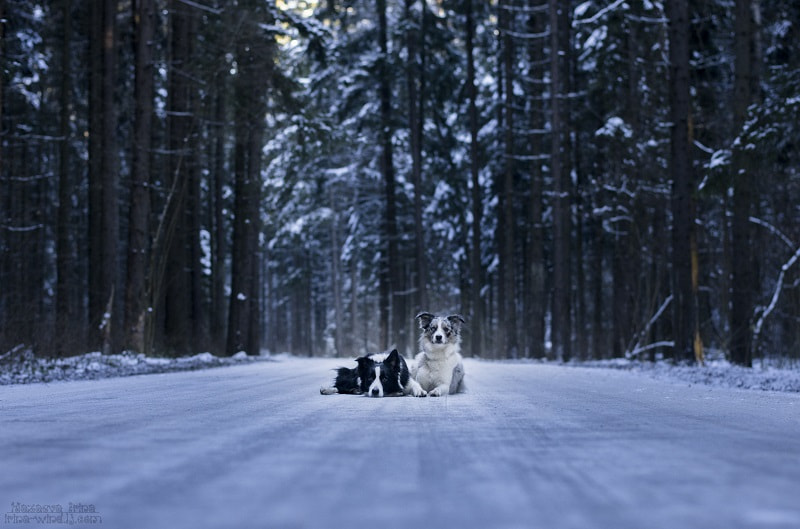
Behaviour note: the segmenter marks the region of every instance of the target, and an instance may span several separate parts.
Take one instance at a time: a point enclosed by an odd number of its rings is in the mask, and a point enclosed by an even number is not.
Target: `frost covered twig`
[[[664,347],[674,348],[674,341],[659,341],[640,347],[637,345],[632,351],[626,352],[626,359],[632,359],[636,357],[642,353],[652,349]]]
[[[792,257],[782,266],[778,277],[773,295],[768,306],[763,311],[759,317],[754,327],[753,337],[754,343],[758,343],[758,339],[765,320],[776,307],[780,294],[783,288],[783,284],[786,272],[800,259],[800,247],[798,247]]]
[[[595,22],[605,15],[607,12],[612,11],[623,4],[625,0],[618,0],[612,4],[601,9],[596,13],[592,16],[584,19],[579,18],[573,19],[573,26]]]
[[[784,234],[777,228],[771,224],[761,219],[752,216],[748,218],[751,223],[759,225],[765,228],[772,233],[778,237],[790,248],[794,248],[793,242]]]
[[[674,346],[674,342],[667,342],[663,341],[639,347],[640,342],[647,334],[653,325],[663,313],[672,301],[673,296],[669,295],[644,327],[637,337],[632,347],[625,353],[625,357],[630,359],[640,354],[645,351],[658,347]]]

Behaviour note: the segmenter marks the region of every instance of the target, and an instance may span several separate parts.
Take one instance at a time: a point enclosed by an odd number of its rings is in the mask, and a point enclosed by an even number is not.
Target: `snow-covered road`
[[[649,378],[629,372],[529,364],[466,362],[469,393],[443,398],[371,398],[355,396],[319,396],[318,387],[329,380],[329,369],[348,361],[287,359],[210,370],[90,381],[0,387],[0,509],[6,526],[41,527],[34,515],[14,511],[53,505],[96,511],[106,528],[380,528],[603,528],[624,529],[799,528],[800,519],[800,395],[715,388]]]

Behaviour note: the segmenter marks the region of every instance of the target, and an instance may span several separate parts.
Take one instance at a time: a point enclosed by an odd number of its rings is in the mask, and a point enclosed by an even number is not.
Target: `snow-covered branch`
[[[511,30],[506,28],[498,29],[502,34],[506,34],[512,37],[520,39],[541,39],[549,37],[551,31],[547,30],[538,33],[526,32],[522,32]]]
[[[769,304],[760,315],[754,327],[753,339],[754,343],[758,343],[758,338],[765,320],[772,313],[776,306],[783,288],[783,284],[786,272],[800,259],[800,248],[799,246],[793,255],[781,268],[776,284],[774,292]]]
[[[659,341],[644,346],[638,347],[631,351],[626,353],[625,358],[630,359],[634,358],[642,353],[652,349],[661,348],[670,348],[674,347],[674,341]]]
[[[638,335],[631,349],[625,353],[625,358],[632,358],[648,350],[659,347],[667,347],[674,346],[674,342],[668,341],[663,341],[657,342],[643,346],[638,345],[647,334],[655,323],[664,312],[670,304],[672,302],[673,296],[669,295],[664,301],[642,330]]]
[[[595,22],[601,18],[607,13],[614,10],[623,4],[624,4],[625,0],[617,0],[612,4],[600,10],[592,16],[588,18],[583,19],[577,18],[573,20],[573,26],[591,23]],[[575,11],[576,17],[583,12],[579,12],[579,8],[583,6],[584,4],[578,7]]]
[[[775,226],[761,219],[754,217],[750,217],[749,220],[752,223],[756,224],[765,228],[772,233],[781,239],[790,248],[794,248],[794,243],[784,234]]]

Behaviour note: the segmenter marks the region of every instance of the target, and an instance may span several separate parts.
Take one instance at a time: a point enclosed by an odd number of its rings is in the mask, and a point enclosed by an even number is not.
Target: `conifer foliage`
[[[0,0],[0,354],[26,347],[54,356],[97,350],[181,355],[205,351],[230,355],[239,351],[352,356],[393,346],[413,355],[420,310],[463,314],[465,354],[491,358],[530,357],[562,360],[619,357],[701,362],[712,351],[749,367],[755,358],[800,358],[800,95],[800,6],[795,2],[722,1],[384,0],[135,0],[60,1]]]

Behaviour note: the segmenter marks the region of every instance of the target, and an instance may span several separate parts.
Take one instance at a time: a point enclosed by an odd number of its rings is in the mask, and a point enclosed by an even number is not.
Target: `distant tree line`
[[[169,354],[285,351],[308,355],[353,355],[394,345],[410,355],[416,344],[415,314],[420,311],[458,311],[466,317],[465,352],[488,358],[527,357],[564,360],[621,357],[701,362],[708,349],[723,351],[731,361],[749,367],[755,357],[800,358],[800,43],[800,4],[786,0],[615,1],[477,0],[235,0],[0,1],[0,353],[28,345],[43,354],[65,355],[94,349]]]

